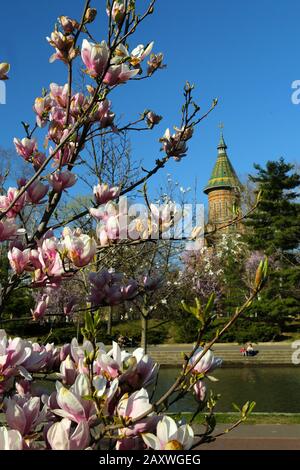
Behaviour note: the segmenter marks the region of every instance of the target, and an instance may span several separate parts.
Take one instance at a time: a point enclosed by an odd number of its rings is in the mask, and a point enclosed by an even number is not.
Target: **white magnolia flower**
[[[194,439],[194,433],[190,425],[183,425],[178,428],[175,421],[171,418],[165,415],[163,418],[157,425],[156,435],[149,433],[142,434],[142,438],[147,446],[155,450],[186,450],[190,449],[193,443]]]

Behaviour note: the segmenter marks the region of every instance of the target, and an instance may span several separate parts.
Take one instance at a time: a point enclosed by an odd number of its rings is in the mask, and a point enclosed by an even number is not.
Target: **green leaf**
[[[238,412],[239,412],[240,414],[241,410],[237,404],[236,403],[232,403],[232,405],[233,409],[234,409]]]
[[[205,316],[210,314],[212,311],[214,306],[215,298],[215,293],[212,293],[210,296],[208,301],[205,307],[204,314],[205,312]]]
[[[94,330],[94,324],[92,316],[90,311],[87,311],[85,315],[85,329],[89,332],[93,332]]]

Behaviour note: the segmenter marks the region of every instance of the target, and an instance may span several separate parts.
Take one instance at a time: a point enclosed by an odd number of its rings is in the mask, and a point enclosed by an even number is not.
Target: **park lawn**
[[[300,413],[252,413],[243,424],[254,424],[300,424]],[[234,424],[239,418],[239,413],[228,413],[215,413],[216,420],[218,424]],[[176,414],[174,419],[184,419],[188,422],[192,415],[191,413],[183,413],[181,414]],[[200,413],[193,421],[194,424],[201,424],[205,421],[203,413]]]

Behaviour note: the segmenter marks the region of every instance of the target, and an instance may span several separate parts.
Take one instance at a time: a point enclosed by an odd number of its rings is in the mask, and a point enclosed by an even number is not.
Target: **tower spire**
[[[219,126],[221,130],[219,143],[217,147],[218,151],[216,163],[213,168],[212,173],[207,185],[204,189],[204,193],[208,194],[208,220],[209,224],[217,225],[221,225],[228,221],[232,220],[233,216],[233,207],[240,204],[240,198],[241,184],[227,154],[227,146],[224,139],[223,132],[224,125],[221,123]],[[227,230],[226,225],[224,230]]]
[[[218,150],[225,150],[226,152],[227,147],[226,142],[225,144],[223,133],[224,125],[222,122],[219,124],[220,132],[220,138],[218,148]]]
[[[235,189],[241,187],[239,180],[226,152],[227,146],[224,139],[223,132],[224,125],[222,123],[218,126],[222,129],[221,130],[220,140],[217,148],[218,150],[218,156],[210,178],[208,183],[204,190],[205,193],[209,193],[211,190],[220,188]]]

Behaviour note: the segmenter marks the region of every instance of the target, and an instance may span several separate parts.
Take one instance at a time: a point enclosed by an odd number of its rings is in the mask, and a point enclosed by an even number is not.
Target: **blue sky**
[[[254,161],[263,165],[267,160],[284,156],[288,161],[299,162],[300,144],[299,135],[300,107],[291,103],[291,83],[300,78],[298,47],[300,36],[299,24],[300,4],[298,0],[196,0],[158,0],[155,12],[141,28],[131,43],[132,48],[139,43],[147,43],[154,39],[156,52],[163,51],[168,67],[149,80],[132,83],[122,87],[111,97],[115,111],[123,113],[127,120],[134,118],[147,107],[164,116],[159,128],[147,136],[135,135],[132,140],[134,155],[138,160],[143,159],[145,168],[151,168],[151,164],[159,155],[159,144],[156,139],[164,133],[165,128],[179,123],[179,113],[182,102],[181,91],[186,79],[196,85],[195,98],[204,111],[209,107],[212,99],[218,96],[219,104],[216,110],[201,124],[189,146],[188,156],[179,163],[171,162],[167,169],[152,185],[162,183],[168,171],[185,187],[192,186],[197,176],[200,201],[203,197],[200,190],[206,184],[216,157],[216,148],[219,137],[218,122],[223,121],[225,126],[224,133],[229,155],[238,173],[242,176],[252,171]],[[8,61],[12,64],[11,78],[7,83],[7,105],[0,105],[0,147],[11,148],[13,136],[22,137],[21,119],[32,123],[34,117],[32,111],[33,101],[50,82],[66,83],[65,67],[60,63],[49,64],[48,60],[53,51],[44,38],[52,31],[55,20],[61,14],[79,17],[83,0],[17,0],[1,4],[0,61]],[[100,40],[106,37],[104,16],[100,15],[94,27],[94,32]],[[104,0],[96,0],[92,6],[98,7],[106,5]]]

